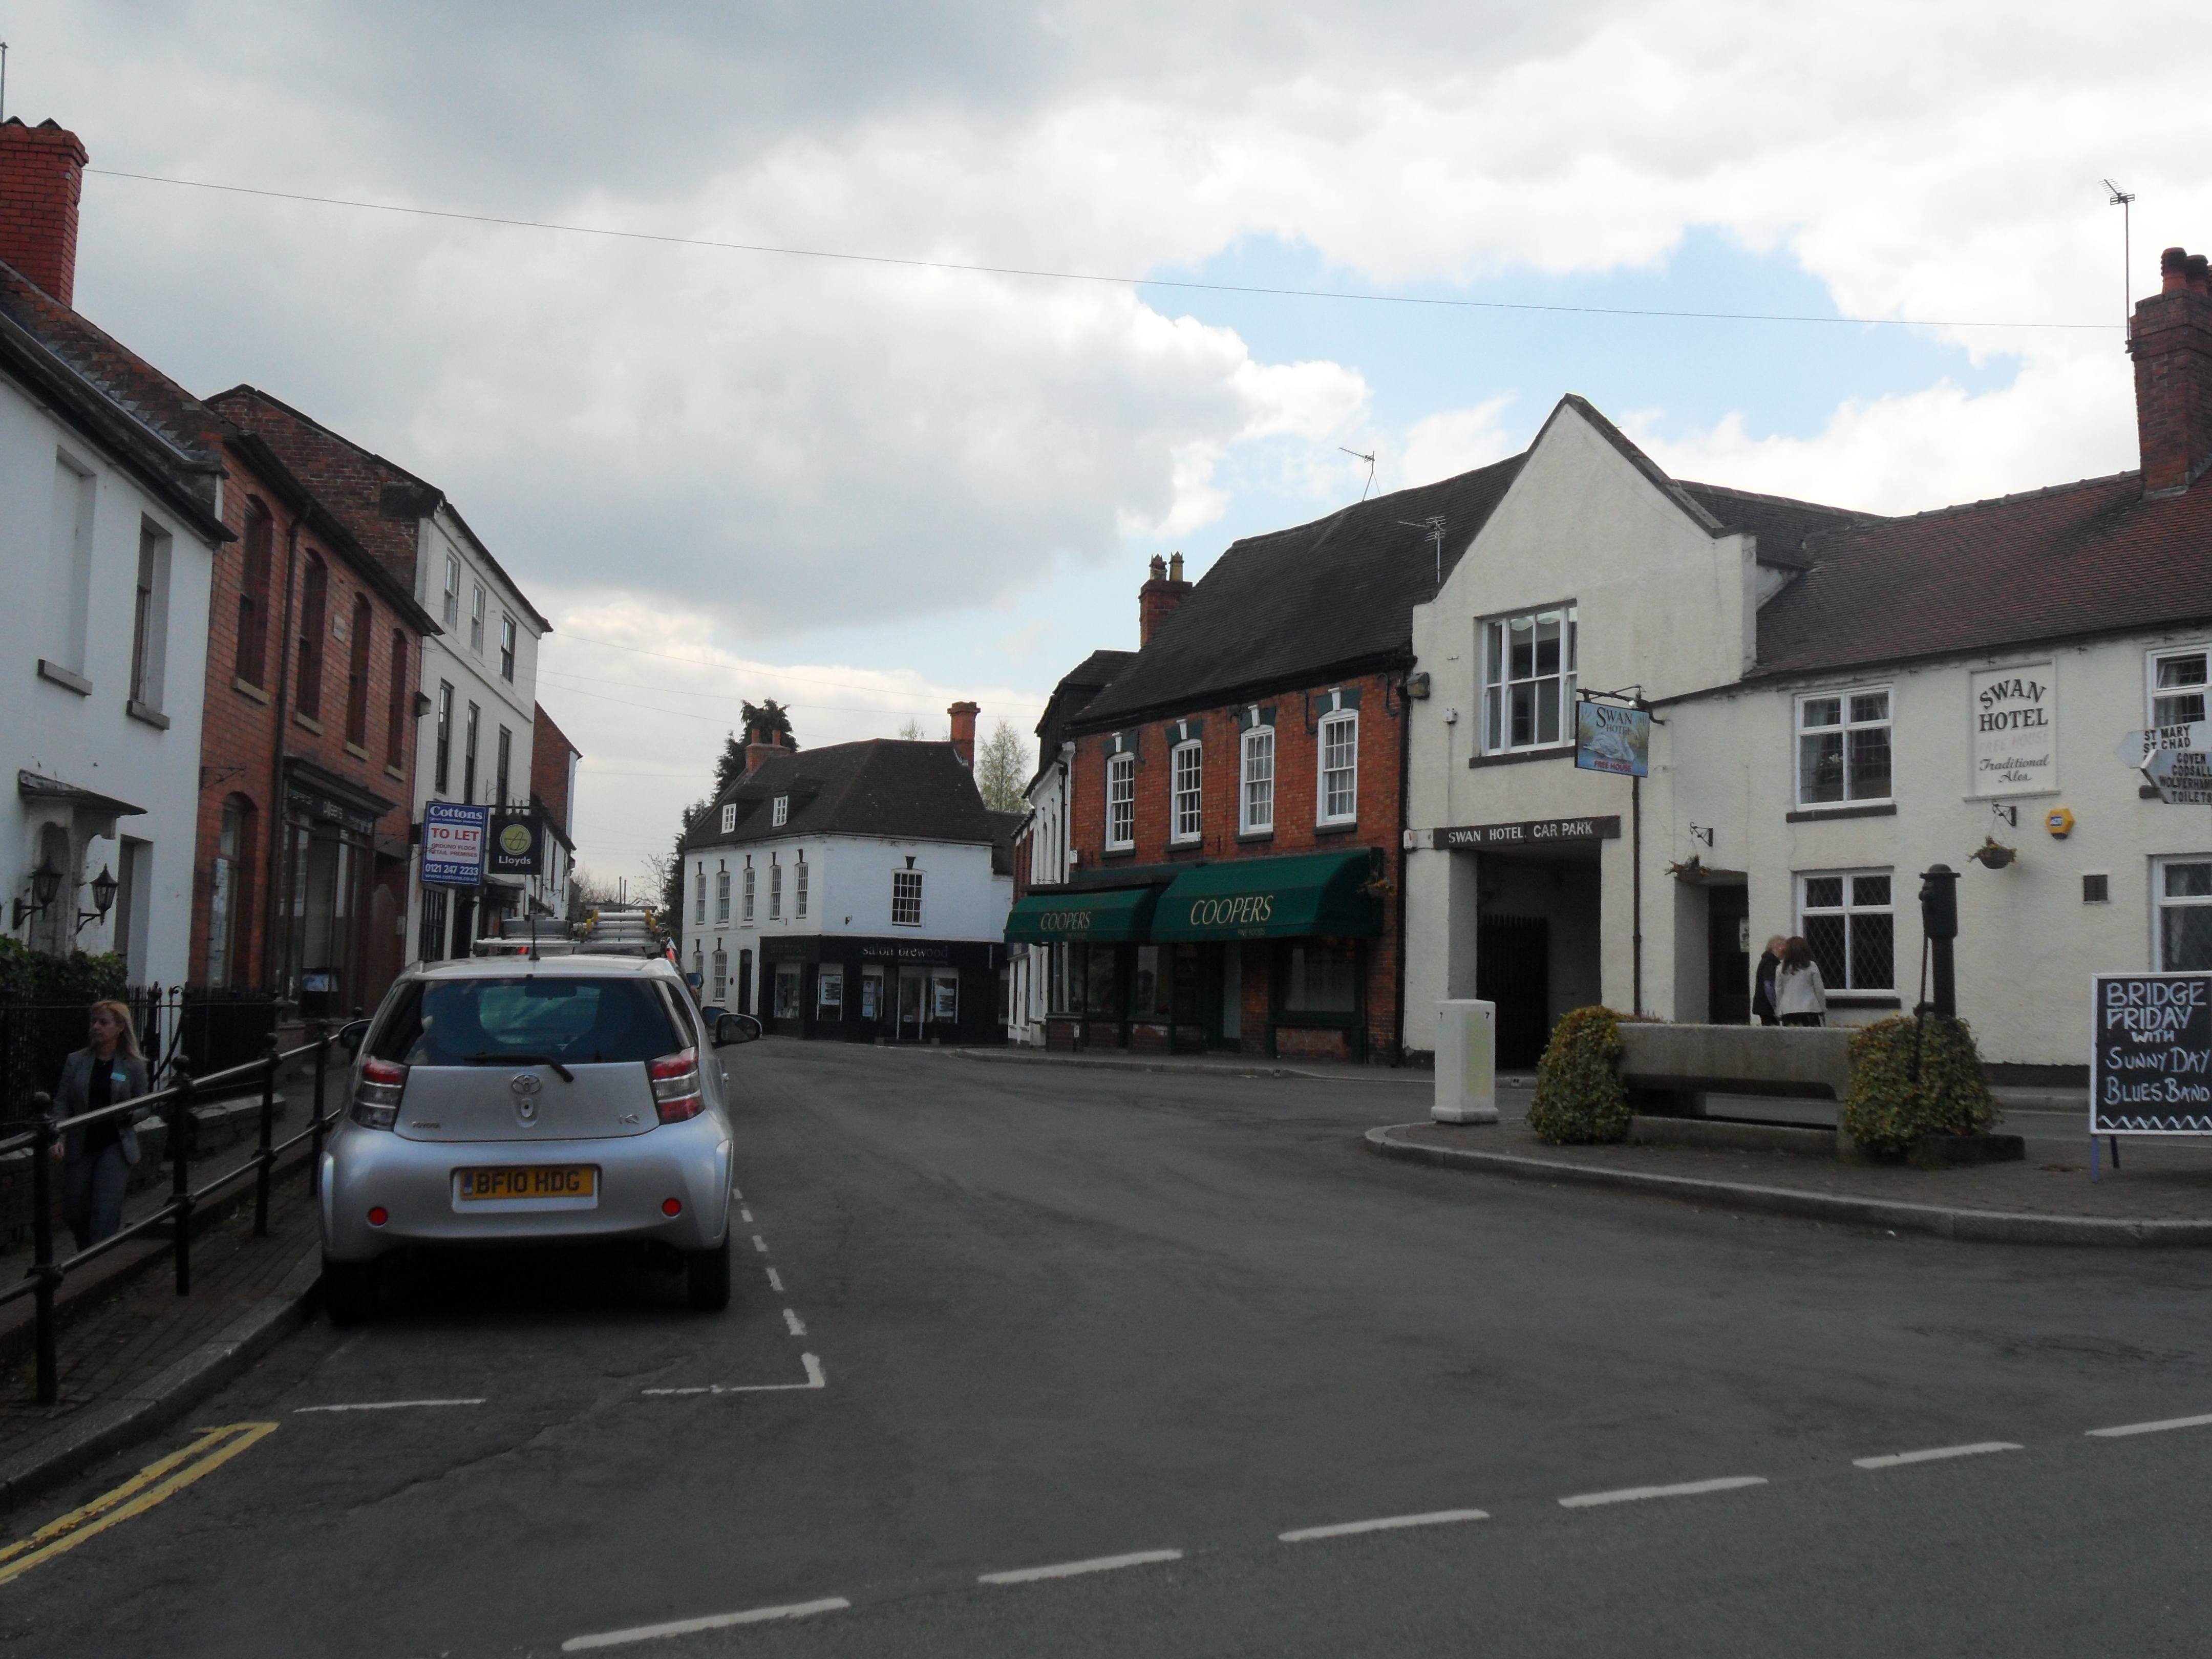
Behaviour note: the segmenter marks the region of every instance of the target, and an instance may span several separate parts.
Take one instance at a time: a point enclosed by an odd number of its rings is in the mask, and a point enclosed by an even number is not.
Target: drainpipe
[[[1397,685],[1396,714],[1399,727],[1399,769],[1397,827],[1397,873],[1395,963],[1395,1049],[1391,1065],[1401,1067],[1405,1062],[1407,1025],[1406,990],[1407,986],[1407,860],[1405,836],[1409,814],[1410,750],[1410,708],[1401,680]],[[1384,689],[1388,699],[1393,688],[1386,678]]]
[[[265,827],[268,878],[264,888],[262,929],[264,939],[263,983],[275,994],[276,951],[278,884],[281,879],[282,831],[284,821],[283,762],[286,746],[286,726],[299,544],[300,511],[295,507],[291,514],[286,540],[283,621],[278,647],[279,666],[272,706],[274,711],[269,819]]]

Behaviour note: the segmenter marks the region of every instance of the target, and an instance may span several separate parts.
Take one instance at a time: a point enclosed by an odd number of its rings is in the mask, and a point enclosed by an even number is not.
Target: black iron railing
[[[31,1155],[33,1261],[23,1281],[0,1291],[0,1306],[27,1295],[35,1297],[36,1402],[49,1407],[58,1401],[56,1293],[66,1275],[135,1238],[167,1231],[174,1255],[175,1294],[188,1297],[191,1289],[191,1219],[196,1208],[250,1175],[254,1181],[254,1235],[267,1237],[272,1170],[283,1153],[307,1140],[307,1192],[319,1197],[322,1145],[337,1113],[325,1109],[332,1026],[325,1021],[313,1042],[280,1050],[272,1033],[258,1058],[196,1079],[180,1051],[167,1060],[172,1083],[147,1095],[64,1119],[53,1118],[50,1095],[33,1096],[34,1124],[27,1130],[0,1140],[0,1156],[27,1148]],[[170,1196],[160,1207],[62,1261],[55,1258],[52,1176],[64,1134],[107,1121],[125,1122],[157,1113],[166,1122],[164,1153],[173,1164]],[[256,1151],[240,1164],[195,1188],[191,1179],[197,1123],[191,1107],[199,1094],[258,1080],[261,1094]],[[277,1074],[290,1062],[310,1054],[313,1062],[313,1108],[307,1127],[281,1141],[274,1139]]]

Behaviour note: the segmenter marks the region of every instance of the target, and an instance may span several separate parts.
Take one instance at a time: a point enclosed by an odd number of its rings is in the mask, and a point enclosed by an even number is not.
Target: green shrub
[[[87,1042],[87,1018],[91,1001],[124,997],[127,968],[118,955],[54,957],[33,951],[14,939],[0,937],[0,1025],[5,1026],[5,1070],[0,1070],[0,1118],[15,1119],[28,1115],[31,1093],[54,1089],[64,1057]]]
[[[1555,1027],[1538,1066],[1535,1092],[1527,1117],[1530,1127],[1540,1139],[1557,1145],[1613,1142],[1626,1139],[1632,1118],[1628,1094],[1618,1071],[1622,1048],[1618,1028],[1620,1021],[1632,1018],[1596,1005],[1570,1011]]]
[[[1841,1115],[1844,1128],[1861,1146],[1881,1154],[1904,1153],[1923,1136],[1984,1132],[2002,1116],[1990,1095],[1971,1030],[1964,1021],[1929,1018],[1923,1036],[1917,1019],[1900,1015],[1856,1030],[1850,1041],[1851,1085]],[[1918,1083],[1913,1081],[1916,1036],[1922,1036]]]

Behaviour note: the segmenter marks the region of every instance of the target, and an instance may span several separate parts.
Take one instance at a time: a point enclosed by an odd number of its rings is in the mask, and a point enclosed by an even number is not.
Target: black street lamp
[[[101,872],[90,884],[95,907],[93,912],[78,912],[76,931],[80,932],[88,921],[104,920],[113,904],[119,884],[108,867],[104,864]]]

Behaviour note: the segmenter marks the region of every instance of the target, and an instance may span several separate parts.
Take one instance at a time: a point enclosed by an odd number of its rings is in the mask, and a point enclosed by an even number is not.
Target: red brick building
[[[1236,543],[1194,587],[1157,560],[1140,595],[1140,651],[1067,726],[1073,744],[1067,821],[1074,865],[1063,885],[1032,888],[1016,905],[1007,936],[1046,954],[1053,1044],[1237,1052],[1336,1059],[1395,1058],[1404,1048],[1402,852],[1409,697],[1425,695],[1425,678],[1412,675],[1411,607],[1429,599],[1510,483],[1518,459],[1354,506],[1316,523]]]
[[[422,638],[439,629],[399,579],[371,556],[254,431],[232,419],[223,424],[225,522],[239,538],[216,568],[210,602],[191,954],[194,980],[213,988],[272,990],[310,1017],[374,1007],[403,964]]]

